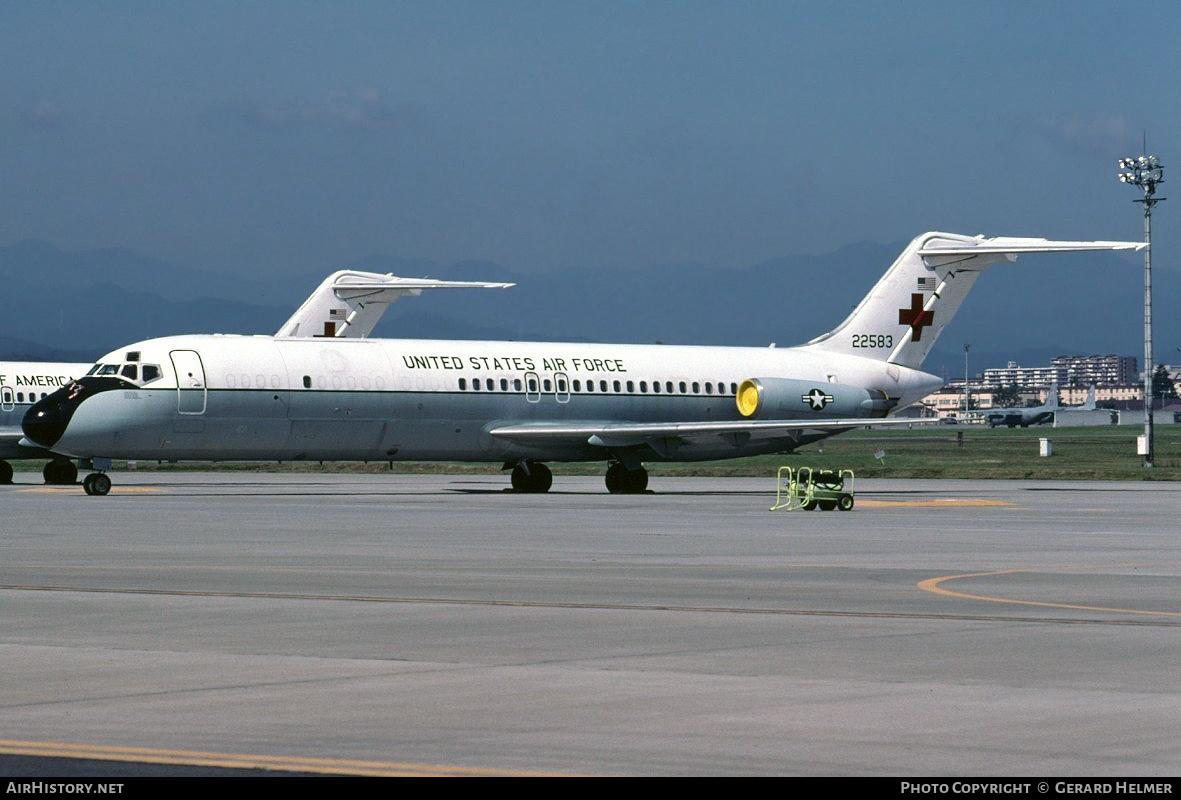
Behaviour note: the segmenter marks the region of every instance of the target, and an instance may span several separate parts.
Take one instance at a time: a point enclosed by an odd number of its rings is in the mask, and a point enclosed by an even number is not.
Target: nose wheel
[[[112,485],[111,479],[105,473],[90,473],[83,481],[83,488],[87,495],[93,495],[104,496],[110,493]]]

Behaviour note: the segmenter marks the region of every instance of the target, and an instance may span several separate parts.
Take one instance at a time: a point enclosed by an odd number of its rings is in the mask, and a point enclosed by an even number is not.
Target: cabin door
[[[179,414],[199,415],[206,411],[207,390],[204,370],[200,355],[194,350],[176,350],[169,353],[177,375],[177,409]]]

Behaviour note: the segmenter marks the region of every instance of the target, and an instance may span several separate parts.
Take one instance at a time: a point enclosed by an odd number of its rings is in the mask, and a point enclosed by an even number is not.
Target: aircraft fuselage
[[[502,426],[744,420],[734,399],[744,379],[763,378],[785,383],[775,418],[828,420],[880,416],[864,386],[905,406],[942,384],[935,376],[869,358],[825,355],[795,349],[471,341],[295,339],[211,335],[171,337],[130,345],[99,360],[107,373],[88,376],[53,396],[41,428],[26,419],[28,437],[61,453],[81,457],[237,460],[599,460],[609,457],[610,444],[584,437],[504,437],[492,434]],[[817,431],[770,438],[719,435],[644,449],[642,460],[700,460],[782,451],[832,433]],[[125,375],[129,365],[157,365],[160,376],[150,381]]]

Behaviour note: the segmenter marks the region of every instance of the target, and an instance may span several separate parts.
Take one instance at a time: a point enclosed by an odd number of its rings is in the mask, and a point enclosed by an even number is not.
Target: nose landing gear
[[[110,492],[112,485],[111,479],[104,473],[91,473],[84,478],[83,483],[83,488],[87,495],[105,496]]]

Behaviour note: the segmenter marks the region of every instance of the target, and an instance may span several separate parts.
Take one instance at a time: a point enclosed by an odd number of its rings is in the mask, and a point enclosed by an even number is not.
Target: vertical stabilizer
[[[908,367],[919,368],[944,329],[950,322],[980,273],[997,261],[1015,261],[1019,254],[1108,250],[1140,250],[1145,244],[1136,242],[1077,242],[1024,238],[968,236],[930,231],[915,238],[844,322],[832,331],[809,342],[803,347],[817,351],[869,357]]]

